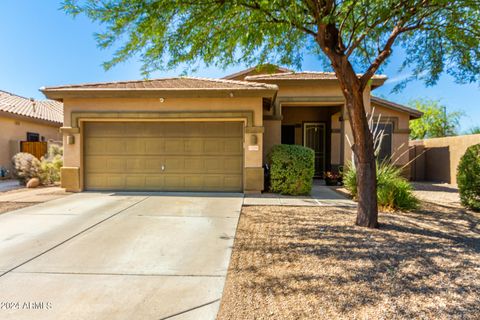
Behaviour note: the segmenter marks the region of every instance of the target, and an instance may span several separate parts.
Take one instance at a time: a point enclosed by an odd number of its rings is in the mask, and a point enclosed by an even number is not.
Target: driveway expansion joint
[[[164,320],[171,319],[175,317],[189,312],[195,310],[212,304],[220,301],[221,298],[219,298],[214,300],[197,306],[180,312],[170,315],[169,316],[160,318],[159,320]]]

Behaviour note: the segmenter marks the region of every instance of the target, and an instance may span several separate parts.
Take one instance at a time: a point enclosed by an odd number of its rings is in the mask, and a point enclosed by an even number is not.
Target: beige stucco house
[[[344,99],[334,74],[321,72],[293,72],[287,69],[269,67],[268,71],[261,68],[253,68],[219,79],[184,77],[134,81],[84,84],[42,88],[48,98],[64,102],[64,166],[62,170],[62,185],[69,191],[96,190],[220,191],[260,192],[263,188],[263,166],[266,156],[273,145],[283,143],[301,144],[316,150],[316,175],[321,176],[324,171],[334,170],[348,162],[352,153],[345,137],[351,135]],[[382,115],[382,121],[391,135],[385,142],[384,153],[404,153],[396,163],[401,164],[408,162],[408,146],[409,120],[421,116],[418,111],[370,96],[370,91],[382,85],[387,77],[375,75],[364,97],[369,113],[375,105],[375,114]]]
[[[16,153],[20,151],[20,141],[61,141],[61,136],[59,129],[63,123],[63,111],[62,104],[56,101],[48,100],[35,100],[26,98],[10,93],[4,91],[0,91],[0,166],[8,170],[12,170],[12,158]]]

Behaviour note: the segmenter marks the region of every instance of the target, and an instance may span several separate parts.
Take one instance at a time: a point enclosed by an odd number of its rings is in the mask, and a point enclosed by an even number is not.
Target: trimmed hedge
[[[268,161],[270,165],[270,190],[273,192],[290,195],[298,195],[309,194],[312,188],[314,172],[314,152],[312,149],[297,145],[277,145],[273,147],[268,155]]]
[[[462,205],[475,211],[480,211],[480,144],[470,146],[460,160],[457,170],[457,182],[459,189],[460,197]]]

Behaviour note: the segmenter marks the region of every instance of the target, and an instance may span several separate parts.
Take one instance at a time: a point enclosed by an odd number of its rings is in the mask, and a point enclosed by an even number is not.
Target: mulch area
[[[421,208],[415,212],[381,213],[380,217],[381,229],[373,230],[354,226],[355,210],[319,207],[243,207],[218,319],[435,319],[478,319],[480,312],[480,214],[464,210],[455,203],[422,202]]]

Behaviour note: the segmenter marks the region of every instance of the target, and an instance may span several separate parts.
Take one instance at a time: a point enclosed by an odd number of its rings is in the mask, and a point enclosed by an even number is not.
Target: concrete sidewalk
[[[352,200],[348,199],[326,186],[318,184],[313,184],[311,195],[307,196],[289,196],[271,193],[253,194],[247,194],[244,198],[243,205],[248,206],[324,206],[347,207],[356,207],[356,203]]]
[[[0,311],[0,319],[215,319],[222,293],[243,198],[242,194],[174,194],[152,193],[87,193],[76,194],[5,214],[0,217],[0,297],[5,301],[19,302],[19,307]],[[25,307],[25,303],[37,303],[35,309]]]

